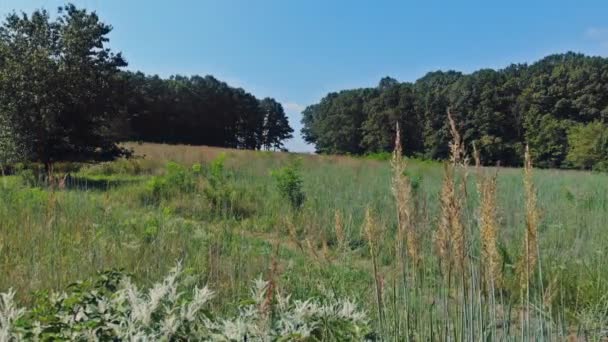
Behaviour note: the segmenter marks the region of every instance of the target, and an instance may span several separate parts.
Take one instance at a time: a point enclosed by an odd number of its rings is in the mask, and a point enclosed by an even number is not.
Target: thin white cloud
[[[282,104],[285,110],[289,112],[294,112],[301,113],[306,107],[303,105],[297,103],[291,102],[284,102]]]
[[[603,40],[608,39],[608,27],[589,27],[585,32],[585,37],[589,39],[598,40]]]
[[[608,48],[608,27],[590,27],[586,30],[584,35],[586,39],[591,40],[597,42],[604,48]]]

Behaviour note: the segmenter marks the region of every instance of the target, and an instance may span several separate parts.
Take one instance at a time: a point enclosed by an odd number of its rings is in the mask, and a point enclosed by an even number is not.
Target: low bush
[[[236,192],[230,180],[231,176],[225,169],[225,165],[226,155],[223,153],[213,160],[209,166],[206,179],[207,181],[203,191],[205,196],[212,206],[214,210],[219,213],[227,213],[233,206],[236,200],[237,196]]]
[[[282,196],[289,201],[292,208],[296,210],[300,209],[304,203],[305,199],[305,194],[303,190],[303,181],[300,173],[301,163],[299,159],[292,159],[288,165],[273,171],[271,174],[275,180],[279,191]]]
[[[147,191],[144,199],[151,199],[156,202],[169,198],[177,194],[187,194],[196,191],[197,186],[197,182],[196,178],[198,174],[175,162],[168,162],[166,166],[166,173],[163,175],[153,177],[146,185]]]
[[[392,157],[392,153],[388,152],[377,152],[375,153],[369,153],[364,155],[364,159],[370,160],[383,161],[387,161],[391,159]]]

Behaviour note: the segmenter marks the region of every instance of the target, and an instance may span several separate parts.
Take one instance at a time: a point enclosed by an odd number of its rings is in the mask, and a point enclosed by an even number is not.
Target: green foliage
[[[261,100],[240,88],[234,88],[210,75],[186,77],[175,75],[165,79],[140,73],[125,72],[120,75],[127,85],[124,100],[129,118],[127,133],[129,140],[231,147],[235,148],[258,149],[264,148],[282,149],[284,140],[290,138],[293,130],[290,126],[283,108],[276,100],[269,98]]]
[[[34,187],[38,185],[39,185],[39,178],[36,172],[30,168],[24,168],[18,172],[18,176],[20,177],[23,184],[29,187]]]
[[[608,162],[608,127],[600,121],[595,121],[585,125],[581,124],[572,127],[569,131],[568,136],[569,152],[568,150],[567,161],[574,167],[585,169],[591,169],[599,171],[606,171],[605,168]]]
[[[119,85],[117,75],[126,63],[120,54],[114,54],[106,45],[112,27],[100,21],[96,14],[78,9],[73,5],[67,5],[59,8],[58,15],[52,18],[45,10],[34,11],[31,15],[14,13],[7,16],[0,28],[0,53],[2,57],[0,64],[0,147],[7,149],[0,158],[0,162],[17,158],[40,162],[47,165],[56,161],[69,160],[108,160],[128,153],[117,145],[119,137],[114,134],[114,123],[119,119],[120,107],[116,95]]]
[[[17,183],[17,184],[10,187],[3,187],[0,198],[8,205],[12,206],[13,209],[21,207],[28,207],[34,210],[39,211],[44,209],[48,202],[49,194],[40,188],[31,188],[22,184],[23,180]]]
[[[272,98],[259,99],[240,88],[235,88],[210,76],[172,76],[166,79],[120,70],[128,64],[120,53],[114,53],[108,46],[111,26],[101,21],[97,14],[69,4],[59,8],[56,17],[43,10],[37,10],[30,14],[14,12],[5,18],[0,27],[0,166],[27,160],[40,162],[49,167],[51,163],[68,160],[87,161],[112,160],[120,156],[129,156],[130,152],[116,143],[126,140],[197,144],[253,149],[284,149],[283,142],[292,136],[293,131],[281,104]]]
[[[264,117],[264,125],[261,138],[261,146],[268,150],[272,149],[277,150],[286,150],[283,146],[283,141],[292,138],[293,129],[290,126],[286,115],[281,104],[273,99],[269,98],[262,99],[259,104]]]
[[[179,194],[187,194],[196,191],[197,185],[196,175],[194,172],[179,164],[174,162],[168,162],[166,166],[166,173],[163,175],[153,177],[146,185],[149,194],[153,200],[157,202],[162,199],[166,199]]]
[[[400,123],[403,151],[408,156],[422,155],[430,159],[446,159],[451,138],[446,112],[450,107],[461,132],[468,151],[472,151],[472,144],[476,143],[484,165],[521,166],[524,147],[529,144],[537,167],[568,167],[568,145],[567,132],[575,124],[604,120],[608,113],[608,93],[603,91],[608,83],[608,59],[572,53],[547,56],[532,65],[518,64],[499,70],[484,69],[467,75],[456,72],[431,72],[413,83],[400,83],[390,78],[384,78],[377,87],[333,92],[304,110],[302,133],[306,141],[314,144],[318,153],[363,154],[393,151],[395,122]]]
[[[291,206],[295,210],[299,210],[304,203],[306,197],[303,188],[303,181],[300,173],[301,169],[301,160],[297,159],[292,159],[288,165],[272,171],[271,175],[275,180],[279,191],[282,197],[288,200]]]
[[[364,158],[370,160],[383,161],[387,161],[391,159],[392,157],[392,153],[387,151],[383,151],[385,152],[368,153],[364,155]]]
[[[226,154],[222,153],[215,159],[210,164],[207,177],[207,185],[204,189],[204,194],[209,201],[216,212],[224,214],[228,214],[232,209],[236,200],[236,192],[230,180],[230,176],[225,169]]]
[[[559,120],[547,114],[535,119],[530,118],[527,131],[527,137],[529,144],[536,166],[548,168],[555,168],[562,167],[567,154],[568,143],[567,138],[568,127],[572,124],[565,120]]]
[[[28,159],[28,153],[25,139],[20,132],[6,115],[0,115],[0,167],[6,167],[11,164],[24,161]]]

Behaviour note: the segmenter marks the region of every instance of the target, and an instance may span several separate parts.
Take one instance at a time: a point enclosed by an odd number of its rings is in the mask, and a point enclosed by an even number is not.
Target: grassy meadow
[[[124,269],[142,288],[160,281],[180,260],[189,285],[208,284],[218,293],[209,305],[214,312],[233,313],[248,296],[252,282],[259,277],[272,281],[274,289],[298,299],[325,297],[350,298],[367,313],[373,331],[367,338],[387,340],[557,340],[569,338],[600,341],[608,335],[608,175],[575,171],[531,170],[531,188],[537,199],[531,209],[522,168],[454,168],[452,195],[445,188],[445,169],[442,163],[408,160],[402,173],[409,189],[404,200],[395,199],[392,188],[396,181],[390,161],[338,156],[323,156],[153,144],[130,144],[138,158],[74,168],[62,185],[51,188],[39,184],[35,172],[23,171],[0,178],[0,293],[14,288],[18,304],[29,307],[50,291],[62,290],[75,281],[94,277],[99,270]],[[464,262],[452,264],[437,248],[442,221],[460,221],[463,236],[450,236],[446,241],[452,246],[464,238]],[[281,192],[271,171],[290,165],[296,170],[304,197],[301,206],[293,206]],[[534,261],[527,265],[528,285],[522,283],[521,263],[532,210],[537,216]],[[493,239],[480,229],[489,220],[494,227],[493,254],[486,254],[487,239]],[[480,179],[490,179],[497,173],[496,186],[483,195]],[[501,273],[487,282],[489,272]],[[446,207],[458,213],[445,216]],[[408,247],[401,246],[408,232]]]

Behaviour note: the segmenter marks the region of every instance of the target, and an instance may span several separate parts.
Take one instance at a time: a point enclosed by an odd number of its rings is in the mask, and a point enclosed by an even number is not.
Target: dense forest
[[[253,149],[284,149],[283,141],[291,137],[293,131],[280,103],[271,98],[259,99],[242,89],[232,87],[210,76],[173,76],[167,79],[126,71],[127,62],[120,53],[114,53],[108,46],[111,26],[102,22],[95,12],[90,13],[71,4],[59,8],[57,16],[51,17],[46,10],[35,10],[31,15],[14,13],[6,17],[0,26],[0,165],[23,161],[39,162],[48,166],[57,161],[86,161],[107,160],[130,154],[118,143],[127,140],[193,144]]]
[[[450,136],[446,113],[449,108],[459,124],[469,151],[475,143],[485,164],[521,165],[524,146],[528,143],[538,166],[545,167],[573,167],[589,169],[605,169],[608,158],[608,130],[605,124],[608,117],[608,59],[569,52],[564,54],[552,55],[532,64],[515,64],[500,70],[485,69],[469,74],[452,71],[430,72],[413,83],[401,82],[389,77],[383,78],[377,87],[341,91],[329,94],[318,103],[307,107],[303,113],[303,135],[306,141],[314,144],[319,153],[364,154],[393,150],[395,123],[399,121],[401,130],[405,154],[432,159],[447,158]]]

